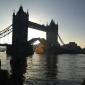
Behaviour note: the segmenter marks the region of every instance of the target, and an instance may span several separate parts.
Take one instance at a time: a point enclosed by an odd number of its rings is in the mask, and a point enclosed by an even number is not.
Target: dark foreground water
[[[85,77],[85,55],[83,54],[71,55],[67,54],[57,55],[53,55],[49,54],[49,55],[44,54],[42,55],[35,54],[32,56],[27,57],[27,69],[25,75],[26,80],[25,84],[28,85],[81,85],[81,84]],[[11,57],[7,58],[6,59],[6,54],[4,53],[0,53],[0,58],[2,58],[2,69],[7,69],[9,72],[10,74],[10,66],[9,61],[10,59],[9,58]]]

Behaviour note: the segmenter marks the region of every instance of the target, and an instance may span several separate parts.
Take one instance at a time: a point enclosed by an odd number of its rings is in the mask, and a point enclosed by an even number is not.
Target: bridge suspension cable
[[[7,27],[1,31],[0,30],[0,34],[4,32],[9,29],[12,25],[11,25]]]
[[[2,38],[11,33],[12,31],[11,26],[13,25],[11,25],[1,31],[0,32],[0,38]]]
[[[62,39],[58,33],[58,36],[60,40],[60,41],[64,46],[64,43]]]

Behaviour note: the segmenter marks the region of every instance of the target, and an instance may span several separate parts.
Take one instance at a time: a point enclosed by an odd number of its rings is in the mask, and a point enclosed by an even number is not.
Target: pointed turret
[[[55,23],[53,19],[52,19],[50,23],[50,26],[55,26]]]
[[[28,9],[27,10],[27,16],[29,16]]]
[[[15,16],[15,11],[14,9],[13,16]]]
[[[16,15],[15,16],[15,11],[14,9],[13,16],[13,22],[16,21],[14,20]]]

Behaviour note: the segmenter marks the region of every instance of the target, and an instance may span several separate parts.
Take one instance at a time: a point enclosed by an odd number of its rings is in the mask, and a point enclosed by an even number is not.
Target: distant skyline
[[[13,11],[17,12],[21,4],[23,7],[24,11],[27,11],[28,8],[29,16],[29,20],[40,24],[45,24],[50,23],[51,19],[54,19],[55,23],[58,23],[59,27],[59,33],[62,38],[64,42],[64,43],[75,42],[80,46],[83,47],[85,47],[85,39],[84,41],[85,37],[85,0],[4,0],[0,1],[0,30],[1,30],[10,25],[11,23],[12,25],[12,17]],[[40,37],[45,37],[45,33],[40,33],[36,31],[36,32],[33,30],[29,29],[30,36],[29,36],[30,38],[35,37],[42,36]],[[1,41],[4,42],[4,40]]]

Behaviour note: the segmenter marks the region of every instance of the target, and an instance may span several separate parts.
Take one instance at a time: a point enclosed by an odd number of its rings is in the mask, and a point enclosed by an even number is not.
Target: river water
[[[32,56],[27,57],[27,69],[25,74],[26,82],[31,81],[36,81],[34,80],[38,81],[43,82],[49,81],[51,84],[51,81],[59,83],[60,84],[54,84],[57,85],[81,85],[81,84],[85,77],[85,55],[83,54],[66,54],[58,55],[48,54],[50,55],[45,54],[41,55],[34,53],[34,55]],[[7,69],[9,72],[10,74],[10,63],[9,63],[10,61],[9,60],[11,59],[7,58],[6,57],[6,53],[0,53],[0,57],[2,62],[2,69]],[[35,85],[39,85],[41,84],[37,84]]]

